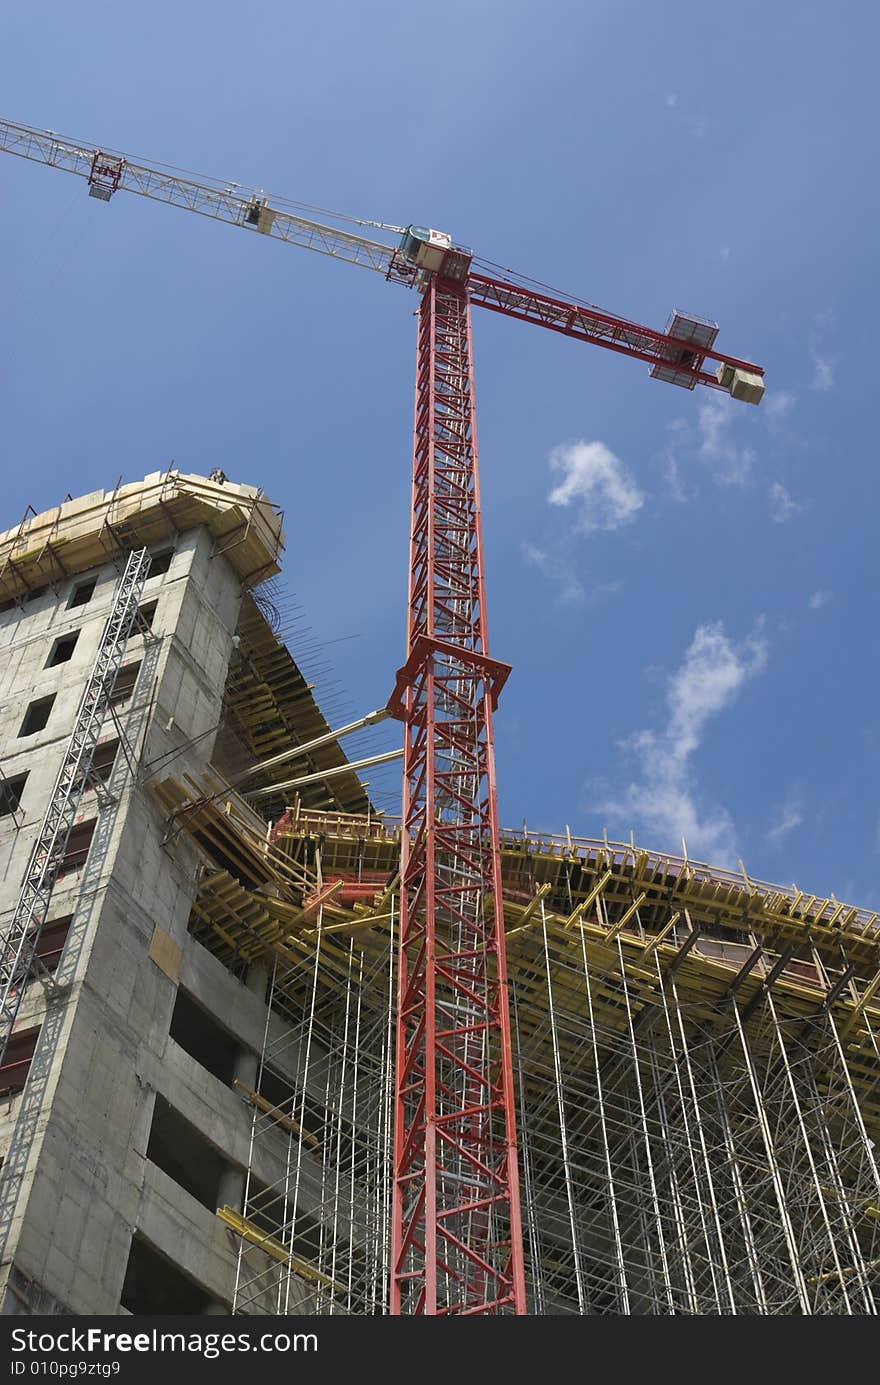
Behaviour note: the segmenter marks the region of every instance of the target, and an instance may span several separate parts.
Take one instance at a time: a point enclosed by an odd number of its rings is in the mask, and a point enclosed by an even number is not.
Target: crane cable
[[[473,264],[493,273],[500,273],[508,277],[514,284],[539,290],[584,308],[612,316],[609,311],[590,301],[556,287],[522,274],[508,267],[474,256]]]

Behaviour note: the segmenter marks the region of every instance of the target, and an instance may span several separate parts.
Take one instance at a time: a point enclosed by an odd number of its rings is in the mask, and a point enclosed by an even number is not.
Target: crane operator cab
[[[467,278],[471,260],[470,252],[453,246],[451,235],[447,233],[420,226],[410,225],[404,232],[398,251],[408,263],[428,275],[440,274],[444,278],[461,281]]]

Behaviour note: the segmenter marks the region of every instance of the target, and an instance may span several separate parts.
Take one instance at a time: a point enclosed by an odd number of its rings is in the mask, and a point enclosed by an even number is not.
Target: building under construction
[[[67,502],[0,535],[0,875],[7,1041],[0,1074],[0,1277],[4,1313],[385,1314],[389,1306],[397,933],[401,823],[377,812],[281,637],[264,584],[279,570],[283,541],[280,512],[255,488],[171,472]],[[880,934],[878,914],[623,842],[521,831],[501,833],[501,862],[528,1311],[537,1314],[875,1314],[880,1303]],[[48,822],[62,820],[67,833],[38,930],[25,925],[29,875]],[[82,783],[64,773],[74,748],[82,765]]]

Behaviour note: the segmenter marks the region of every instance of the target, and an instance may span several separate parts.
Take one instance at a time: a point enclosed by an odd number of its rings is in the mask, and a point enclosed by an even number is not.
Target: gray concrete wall
[[[75,911],[75,937],[61,964],[66,994],[48,1003],[38,983],[29,985],[16,1029],[44,1024],[26,1094],[0,1102],[0,1153],[7,1153],[17,1121],[14,1152],[28,1149],[22,1176],[0,1201],[7,1209],[0,1289],[12,1273],[13,1291],[6,1295],[3,1312],[27,1312],[24,1300],[57,1303],[78,1314],[117,1312],[133,1233],[137,1231],[224,1305],[230,1302],[234,1259],[225,1227],[145,1156],[157,1090],[235,1165],[246,1163],[249,1114],[238,1100],[168,1038],[177,985],[148,955],[157,924],[184,951],[186,975],[200,975],[199,999],[222,1014],[242,1014],[242,1037],[254,1050],[261,1045],[266,1008],[215,963],[215,990],[206,984],[187,925],[196,886],[197,853],[184,837],[165,847],[163,819],[148,789],[123,772],[119,801],[100,819],[104,839],[85,870],[63,880],[56,891],[49,919]],[[0,618],[0,754],[6,775],[30,770],[22,801],[24,824],[0,819],[0,920],[8,920],[103,628],[118,575],[108,562],[89,605],[67,610],[68,585]],[[128,707],[140,711],[142,782],[161,757],[163,773],[197,772],[211,756],[240,600],[239,584],[223,558],[214,559],[205,530],[180,535],[169,572],[150,580],[143,600],[159,597],[152,642],[139,635],[130,642],[125,663],[148,652],[152,663]],[[23,740],[17,734],[28,701],[58,690],[46,730]],[[52,639],[80,627],[74,658],[53,670],[43,668]],[[94,817],[94,794],[88,794],[78,820]]]

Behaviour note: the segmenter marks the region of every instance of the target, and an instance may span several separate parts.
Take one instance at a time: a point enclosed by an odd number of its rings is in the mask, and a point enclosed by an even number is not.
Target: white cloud
[[[743,485],[747,482],[755,459],[755,453],[751,448],[738,446],[730,437],[730,431],[733,421],[732,404],[727,396],[719,396],[701,404],[698,419],[700,437],[699,450],[701,457],[712,464],[718,480],[726,484]]]
[[[731,247],[725,244],[720,247],[719,252],[719,259],[722,266],[725,266],[729,263],[731,255]]]
[[[665,104],[668,109],[674,109],[677,107],[679,98],[677,93],[673,92],[668,92],[665,98]]]
[[[777,523],[785,523],[804,511],[806,507],[804,502],[795,501],[786,488],[779,482],[775,482],[769,487],[770,507],[770,515],[772,520]]]
[[[835,387],[835,375],[833,362],[827,357],[814,353],[814,373],[812,388],[820,392],[829,392]]]
[[[598,601],[619,591],[623,584],[621,579],[597,583],[587,588],[577,575],[574,564],[564,551],[550,553],[527,541],[522,546],[522,555],[527,564],[535,569],[556,588],[556,600],[562,604],[580,604],[595,605]]]
[[[810,610],[819,610],[828,605],[833,598],[833,594],[830,590],[824,589],[819,589],[811,594],[808,604]]]
[[[777,809],[772,823],[767,832],[768,843],[778,847],[789,833],[802,824],[803,820],[803,805],[799,799],[791,797]]]
[[[522,551],[524,559],[531,565],[543,571],[547,560],[547,555],[545,551],[526,541],[522,546]]]
[[[549,463],[551,470],[560,474],[561,479],[550,492],[548,498],[550,504],[562,507],[577,506],[577,526],[581,531],[614,530],[632,522],[646,499],[622,461],[602,441],[580,442],[557,448],[550,455]]]
[[[720,621],[698,626],[681,666],[669,679],[666,698],[668,719],[662,729],[638,731],[627,743],[639,761],[640,779],[629,784],[619,800],[605,803],[604,808],[613,818],[636,824],[677,849],[678,839],[684,837],[691,855],[720,864],[731,864],[737,857],[735,830],[730,814],[721,806],[703,807],[699,804],[692,761],[702,742],[709,721],[733,702],[743,685],[766,667],[767,643],[757,632],[738,645],[727,636]]]
[[[770,420],[779,420],[789,416],[794,406],[797,397],[792,393],[785,391],[772,391],[766,395],[761,405],[764,416]]]
[[[691,430],[686,419],[678,417],[667,424],[668,440],[659,456],[666,492],[670,499],[679,504],[684,504],[693,498],[685,484],[682,463],[682,454],[686,463],[688,451],[693,447],[690,438]]]
[[[579,603],[585,599],[586,592],[571,563],[558,555],[551,555],[529,542],[522,544],[522,553],[526,562],[557,586],[557,599],[563,603]]]
[[[698,747],[707,721],[727,706],[734,698],[745,681],[765,669],[767,656],[766,640],[754,635],[738,647],[726,636],[721,621],[698,626],[683,663],[671,680],[667,699],[671,714],[669,726],[675,744],[686,757]]]
[[[667,447],[663,455],[663,473],[668,493],[671,499],[680,504],[687,503],[689,496],[682,481],[680,468],[671,448]]]
[[[700,448],[702,454],[712,460],[723,453],[728,444],[726,438],[726,430],[730,422],[729,406],[720,399],[713,399],[701,405],[699,410]]]

